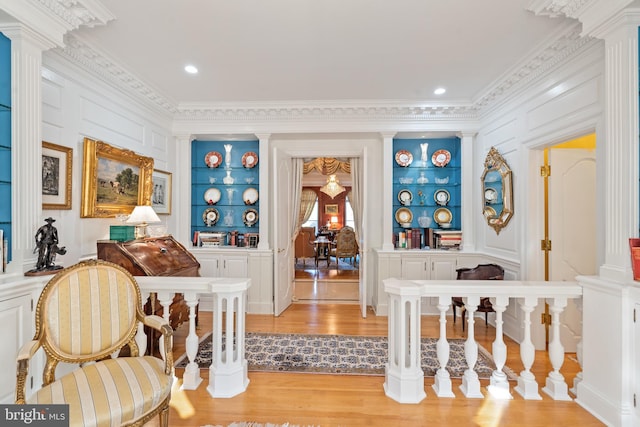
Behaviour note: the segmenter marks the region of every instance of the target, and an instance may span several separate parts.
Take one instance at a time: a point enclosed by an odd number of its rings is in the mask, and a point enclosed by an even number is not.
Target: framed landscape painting
[[[153,172],[153,185],[151,201],[151,205],[157,214],[171,214],[172,179],[172,175],[171,173],[155,169]]]
[[[141,156],[129,150],[117,148],[103,142],[84,138],[84,154],[81,217],[114,217],[118,214],[130,214],[136,205],[147,205],[151,204],[152,184],[153,158]]]
[[[41,165],[42,175],[42,199],[43,209],[52,209],[67,210],[71,209],[72,203],[71,199],[72,195],[72,148],[62,146],[44,141],[42,143],[42,161]]]

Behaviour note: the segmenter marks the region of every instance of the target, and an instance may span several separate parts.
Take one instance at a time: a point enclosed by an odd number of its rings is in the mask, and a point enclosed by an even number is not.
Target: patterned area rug
[[[246,345],[246,356],[249,371],[343,374],[360,375],[384,375],[384,368],[387,361],[387,338],[358,336],[247,333],[245,341]],[[464,355],[464,339],[449,339],[450,349],[450,358],[447,368],[452,378],[460,378],[468,367]],[[437,338],[422,338],[422,366],[425,376],[433,377],[439,367],[436,350]],[[495,367],[491,356],[483,347],[479,346],[478,360],[474,369],[480,378],[489,378]],[[212,338],[210,334],[201,341],[196,361],[201,369],[207,369],[211,363]],[[174,364],[178,368],[184,368],[188,362],[185,354]],[[509,369],[503,369],[510,379],[515,379],[515,376]]]
[[[358,270],[358,264],[354,265],[342,259],[339,259],[339,263],[337,266],[333,257],[328,267],[326,260],[320,260],[318,263],[318,269],[325,270],[333,269],[333,270],[337,269],[347,271],[354,271]],[[304,270],[315,269],[315,258],[300,258],[295,265],[295,270]]]

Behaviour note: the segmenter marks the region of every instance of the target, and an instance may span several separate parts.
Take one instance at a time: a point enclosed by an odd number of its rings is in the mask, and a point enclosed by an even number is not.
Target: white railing
[[[507,377],[503,370],[507,355],[507,348],[503,339],[502,316],[512,298],[516,300],[524,315],[523,325],[524,337],[520,345],[520,355],[524,368],[518,378],[515,390],[525,399],[540,400],[536,378],[530,371],[535,359],[535,349],[531,339],[531,314],[541,299],[548,301],[552,316],[551,339],[548,352],[553,369],[548,375],[543,391],[555,400],[572,400],[568,393],[568,387],[560,370],[564,360],[564,349],[560,341],[560,316],[570,298],[579,298],[582,294],[582,288],[574,282],[510,281],[480,280],[402,280],[392,278],[384,280],[384,287],[389,296],[389,345],[384,387],[386,395],[401,403],[417,403],[426,397],[424,386],[424,375],[420,365],[421,309],[421,297],[438,297],[440,335],[437,345],[437,355],[440,367],[436,373],[433,389],[438,397],[454,397],[448,372],[446,368],[449,358],[449,345],[446,335],[446,315],[451,305],[451,297],[462,295],[468,315],[467,339],[465,343],[465,358],[469,368],[464,372],[460,388],[466,398],[482,398],[478,376],[473,369],[478,359],[478,348],[474,334],[474,314],[482,297],[489,297],[496,313],[496,337],[491,348],[496,368],[491,377],[488,391],[493,397],[512,398]]]
[[[152,276],[136,276],[144,302],[152,292],[157,294],[157,301],[163,306],[163,317],[169,321],[169,308],[176,292],[181,293],[189,309],[189,332],[185,344],[186,352],[189,362],[184,371],[182,388],[192,390],[197,388],[202,381],[198,365],[194,360],[197,354],[200,339],[197,335],[195,325],[196,309],[200,296],[213,295],[213,355],[210,367],[208,391],[212,397],[232,397],[245,391],[249,383],[244,343],[247,291],[250,286],[250,279],[246,278],[169,277]],[[147,343],[147,337],[141,324],[135,340],[143,353]]]

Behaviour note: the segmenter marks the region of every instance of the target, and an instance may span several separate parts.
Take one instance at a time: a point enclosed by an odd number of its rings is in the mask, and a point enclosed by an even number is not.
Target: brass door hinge
[[[551,240],[547,239],[543,239],[542,241],[541,239],[541,250],[544,251],[551,251],[552,247],[552,243]]]
[[[540,167],[540,173],[541,177],[550,177],[551,173],[551,166],[549,165],[544,165]]]
[[[550,314],[546,313],[541,313],[541,324],[548,325],[550,326],[552,323],[552,317]]]

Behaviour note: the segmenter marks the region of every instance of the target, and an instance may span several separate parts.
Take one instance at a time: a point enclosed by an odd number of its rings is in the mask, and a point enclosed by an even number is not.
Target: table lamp
[[[160,223],[161,221],[151,206],[147,205],[139,205],[141,206],[136,206],[129,217],[126,221],[126,223],[135,225],[135,239],[141,238],[148,237],[147,230],[147,225],[154,223]]]
[[[338,217],[336,216],[332,216],[330,221],[331,223],[331,228],[334,229],[338,228]]]

